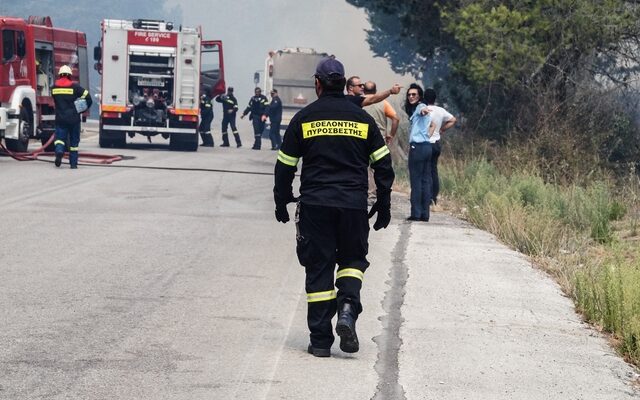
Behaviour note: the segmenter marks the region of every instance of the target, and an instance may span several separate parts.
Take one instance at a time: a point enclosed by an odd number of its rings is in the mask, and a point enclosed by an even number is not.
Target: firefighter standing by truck
[[[299,159],[303,159],[298,209],[296,213],[298,259],[305,268],[308,307],[307,320],[310,333],[309,353],[317,357],[329,357],[334,338],[331,321],[337,310],[336,332],[340,337],[340,347],[344,352],[353,353],[360,349],[355,327],[356,320],[362,309],[360,294],[365,271],[370,264],[367,260],[369,227],[368,218],[378,213],[374,229],[386,228],[390,221],[390,198],[394,174],[389,151],[375,122],[366,112],[345,98],[343,92],[346,82],[343,65],[337,59],[329,58],[320,62],[316,68],[315,89],[319,99],[297,113],[288,125],[275,168],[274,198],[276,220],[285,223],[290,220],[286,204],[297,200],[293,196],[292,184]],[[367,215],[367,169],[370,164],[373,169],[377,188],[377,201]],[[339,268],[335,274],[336,262]]]
[[[270,103],[267,109],[267,116],[270,121],[270,129],[269,134],[272,146],[271,150],[279,150],[282,143],[280,133],[280,129],[282,118],[282,108],[283,108],[281,99],[279,97],[277,89],[272,89],[270,94],[272,98]]]
[[[211,124],[213,120],[214,116],[212,101],[212,98],[206,93],[201,96],[200,105],[200,113],[201,121],[199,127],[199,131],[203,142],[201,146],[208,147],[214,147],[214,141],[211,132]]]
[[[223,111],[222,126],[222,138],[223,142],[221,147],[229,147],[229,142],[227,130],[229,125],[230,125],[238,148],[242,146],[239,134],[236,125],[236,117],[238,109],[238,102],[234,95],[234,87],[228,87],[226,94],[217,96],[215,100],[222,104]]]
[[[252,150],[261,150],[261,137],[265,127],[266,116],[265,116],[269,102],[266,96],[262,95],[260,88],[256,87],[254,91],[254,96],[251,98],[247,107],[242,114],[241,119],[249,113],[251,118],[254,131],[254,135],[255,141]]]
[[[69,164],[72,169],[76,169],[78,162],[78,148],[80,140],[80,125],[81,121],[80,114],[88,109],[92,104],[92,100],[89,92],[71,79],[72,71],[68,65],[62,65],[59,70],[59,78],[55,83],[51,91],[55,104],[55,166],[59,167],[65,151],[65,146],[69,144]]]

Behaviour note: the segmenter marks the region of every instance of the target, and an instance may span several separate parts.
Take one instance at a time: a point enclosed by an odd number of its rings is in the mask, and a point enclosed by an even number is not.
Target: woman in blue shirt
[[[429,139],[435,130],[435,125],[430,117],[427,105],[422,102],[423,96],[423,89],[416,83],[409,85],[405,105],[405,109],[410,121],[410,145],[408,163],[411,191],[410,197],[411,207],[411,214],[406,220],[413,221],[429,221],[429,209],[431,198],[432,185],[431,168],[432,146]]]

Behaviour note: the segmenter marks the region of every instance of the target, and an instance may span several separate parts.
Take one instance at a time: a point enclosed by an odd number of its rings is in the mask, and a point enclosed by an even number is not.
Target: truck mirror
[[[255,72],[254,75],[254,84],[256,84],[257,85],[260,81],[260,76],[259,72]]]
[[[94,46],[94,60],[97,61],[101,61],[102,55],[101,47],[100,46],[96,46],[95,48]]]

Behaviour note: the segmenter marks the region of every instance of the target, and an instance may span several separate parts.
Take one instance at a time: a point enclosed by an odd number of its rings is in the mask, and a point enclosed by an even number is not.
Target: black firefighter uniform
[[[329,349],[334,341],[331,319],[345,303],[350,303],[357,314],[362,312],[360,293],[365,272],[369,264],[367,260],[369,225],[367,211],[368,167],[373,167],[379,202],[384,207],[390,207],[390,196],[394,174],[389,150],[374,120],[364,111],[347,100],[342,93],[324,93],[314,102],[295,115],[286,131],[275,168],[274,198],[277,208],[293,200],[292,184],[299,160],[302,158],[300,195],[297,213],[297,255],[306,272],[306,287],[308,306],[307,320],[310,333],[311,346],[321,349]]]

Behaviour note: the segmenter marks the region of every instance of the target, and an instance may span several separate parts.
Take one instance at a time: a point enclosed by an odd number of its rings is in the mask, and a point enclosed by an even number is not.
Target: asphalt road
[[[366,272],[363,295],[365,309],[357,324],[362,350],[354,355],[343,354],[335,344],[332,359],[318,359],[306,354],[304,271],[298,264],[294,249],[295,225],[276,223],[273,214],[271,178],[276,152],[250,150],[251,135],[244,135],[245,147],[202,149],[195,153],[170,152],[165,141],[139,142],[129,149],[99,150],[96,137],[89,132],[80,145],[81,151],[118,153],[131,157],[113,167],[82,166],[77,170],[55,168],[51,162],[18,162],[0,156],[0,232],[0,399],[343,399],[629,399],[638,397],[635,371],[615,355],[604,338],[579,320],[571,303],[548,277],[530,265],[529,260],[498,243],[493,237],[445,214],[435,213],[430,223],[405,223],[408,199],[401,195],[394,196],[393,222],[388,229],[370,234],[370,269]],[[157,169],[153,167],[196,168],[200,171]],[[227,173],[220,170],[255,172],[260,174]]]

